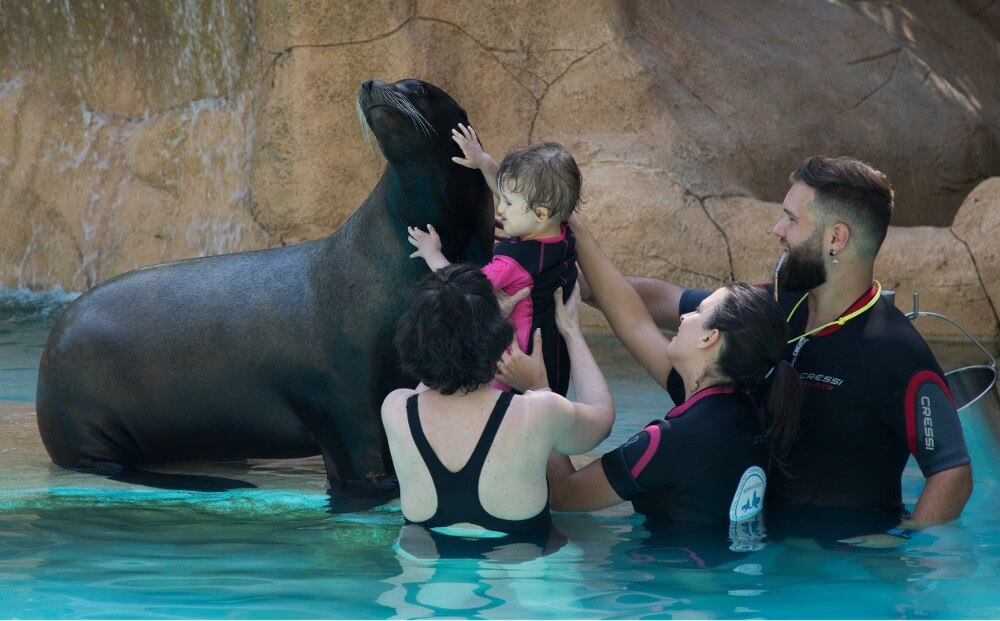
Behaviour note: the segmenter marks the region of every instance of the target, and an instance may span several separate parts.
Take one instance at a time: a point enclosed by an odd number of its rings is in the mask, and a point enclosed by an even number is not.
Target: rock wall
[[[0,282],[9,287],[84,289],[137,266],[169,260],[266,246],[274,243],[254,221],[250,207],[251,154],[254,146],[253,89],[257,52],[253,42],[253,6],[244,2],[163,2],[79,0],[57,3],[26,1],[0,3],[0,209],[6,225],[0,233]]]
[[[627,271],[659,276],[694,286],[714,286],[730,278],[765,280],[775,255],[770,233],[791,170],[811,153],[848,154],[870,161],[889,175],[897,189],[897,214],[877,269],[885,287],[898,289],[900,307],[909,308],[909,291],[920,289],[924,307],[952,315],[981,337],[997,338],[1000,273],[995,237],[1000,231],[998,181],[1000,150],[1000,4],[984,0],[893,2],[756,2],[669,3],[614,0],[527,2],[464,0],[309,2],[266,0],[44,3],[23,0],[0,3],[0,209],[10,224],[0,231],[0,282],[6,286],[85,288],[134,267],[159,261],[305,241],[334,231],[369,193],[383,165],[365,149],[354,111],[354,94],[362,80],[419,77],[444,87],[463,104],[493,154],[540,139],[559,140],[577,157],[584,175],[587,213],[612,257]],[[928,321],[920,327],[929,336],[954,336],[953,329]]]

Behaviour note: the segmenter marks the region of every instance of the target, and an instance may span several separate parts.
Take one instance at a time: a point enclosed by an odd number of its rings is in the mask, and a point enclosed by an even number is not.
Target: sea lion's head
[[[450,158],[461,153],[451,138],[451,130],[460,123],[468,124],[467,113],[447,93],[432,84],[415,79],[405,79],[394,83],[385,83],[373,80],[363,83],[357,95],[357,111],[367,143],[371,149],[371,134],[375,135],[379,147],[386,159],[393,163],[417,161],[453,165]]]

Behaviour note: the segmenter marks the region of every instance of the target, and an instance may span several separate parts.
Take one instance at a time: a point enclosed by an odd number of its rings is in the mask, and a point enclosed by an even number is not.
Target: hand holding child
[[[529,355],[524,353],[520,348],[515,336],[508,351],[503,354],[498,364],[496,379],[521,392],[548,388],[548,379],[542,351],[542,344],[541,329],[536,329],[533,334],[533,353]]]
[[[563,292],[562,288],[557,289],[554,295],[555,301],[555,318],[557,327],[560,333],[567,339],[580,333],[580,307],[581,297],[579,284],[576,284],[568,300],[563,304]]]
[[[531,291],[530,287],[524,287],[516,292],[512,295],[508,295],[501,289],[495,291],[499,307],[505,316],[509,317],[518,303],[530,295]]]

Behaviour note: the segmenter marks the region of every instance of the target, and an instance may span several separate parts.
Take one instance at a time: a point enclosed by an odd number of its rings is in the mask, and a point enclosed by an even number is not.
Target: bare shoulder
[[[405,388],[395,390],[389,393],[384,400],[382,405],[381,412],[382,419],[384,424],[388,424],[390,421],[405,415],[406,400],[411,396],[418,393],[412,389]]]
[[[563,415],[568,413],[572,413],[573,405],[568,399],[556,393],[549,391],[529,391],[520,397],[523,410],[527,416],[541,416],[550,417],[554,415]]]

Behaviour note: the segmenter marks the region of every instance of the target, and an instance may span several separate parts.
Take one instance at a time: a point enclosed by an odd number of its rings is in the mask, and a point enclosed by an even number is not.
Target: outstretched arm
[[[685,288],[669,282],[653,278],[640,276],[628,275],[627,279],[639,295],[650,314],[659,328],[676,331],[679,325],[680,303]],[[581,273],[578,278],[581,288],[581,294],[584,302],[593,307],[600,308],[593,296],[585,275]]]
[[[595,460],[580,470],[576,470],[568,456],[554,452],[549,455],[547,474],[550,485],[550,501],[552,509],[559,511],[587,511],[600,509],[616,505],[623,501],[611,486],[600,460]]]
[[[556,306],[556,325],[566,344],[572,369],[571,376],[576,402],[571,402],[557,395],[550,395],[571,406],[571,410],[561,406],[552,416],[557,427],[554,449],[562,454],[577,454],[593,449],[610,434],[615,419],[615,409],[608,385],[585,340],[579,325],[580,294],[576,287],[565,306],[562,301],[563,291],[559,288],[554,295]]]
[[[608,320],[614,332],[630,352],[659,384],[665,387],[672,365],[665,352],[669,342],[657,326],[642,299],[635,289],[605,254],[590,231],[582,217],[574,214],[569,222],[575,234],[579,265],[585,275],[594,299]]]
[[[936,473],[927,478],[925,486],[919,497],[912,515],[913,527],[920,529],[933,525],[958,519],[971,495],[973,485],[971,468],[968,464]]]
[[[639,295],[658,327],[662,329],[677,330],[679,323],[679,315],[680,299],[686,288],[669,282],[648,277],[630,275],[626,278]]]
[[[605,379],[585,342],[579,327],[579,288],[577,286],[566,305],[562,304],[562,290],[556,290],[555,297],[557,326],[567,345],[572,366],[572,378],[575,394],[580,403],[571,403],[559,396],[541,393],[556,406],[548,415],[557,421],[557,440],[548,461],[547,471],[554,510],[578,511],[602,508],[622,502],[611,486],[600,463],[595,462],[577,473],[567,454],[576,454],[592,449],[609,435],[614,419],[614,405]],[[527,373],[528,388],[542,388],[547,381],[541,351],[540,331],[536,331],[533,356],[529,357],[522,353],[519,357],[527,362],[532,372]],[[504,377],[505,382],[510,379],[509,375]]]

